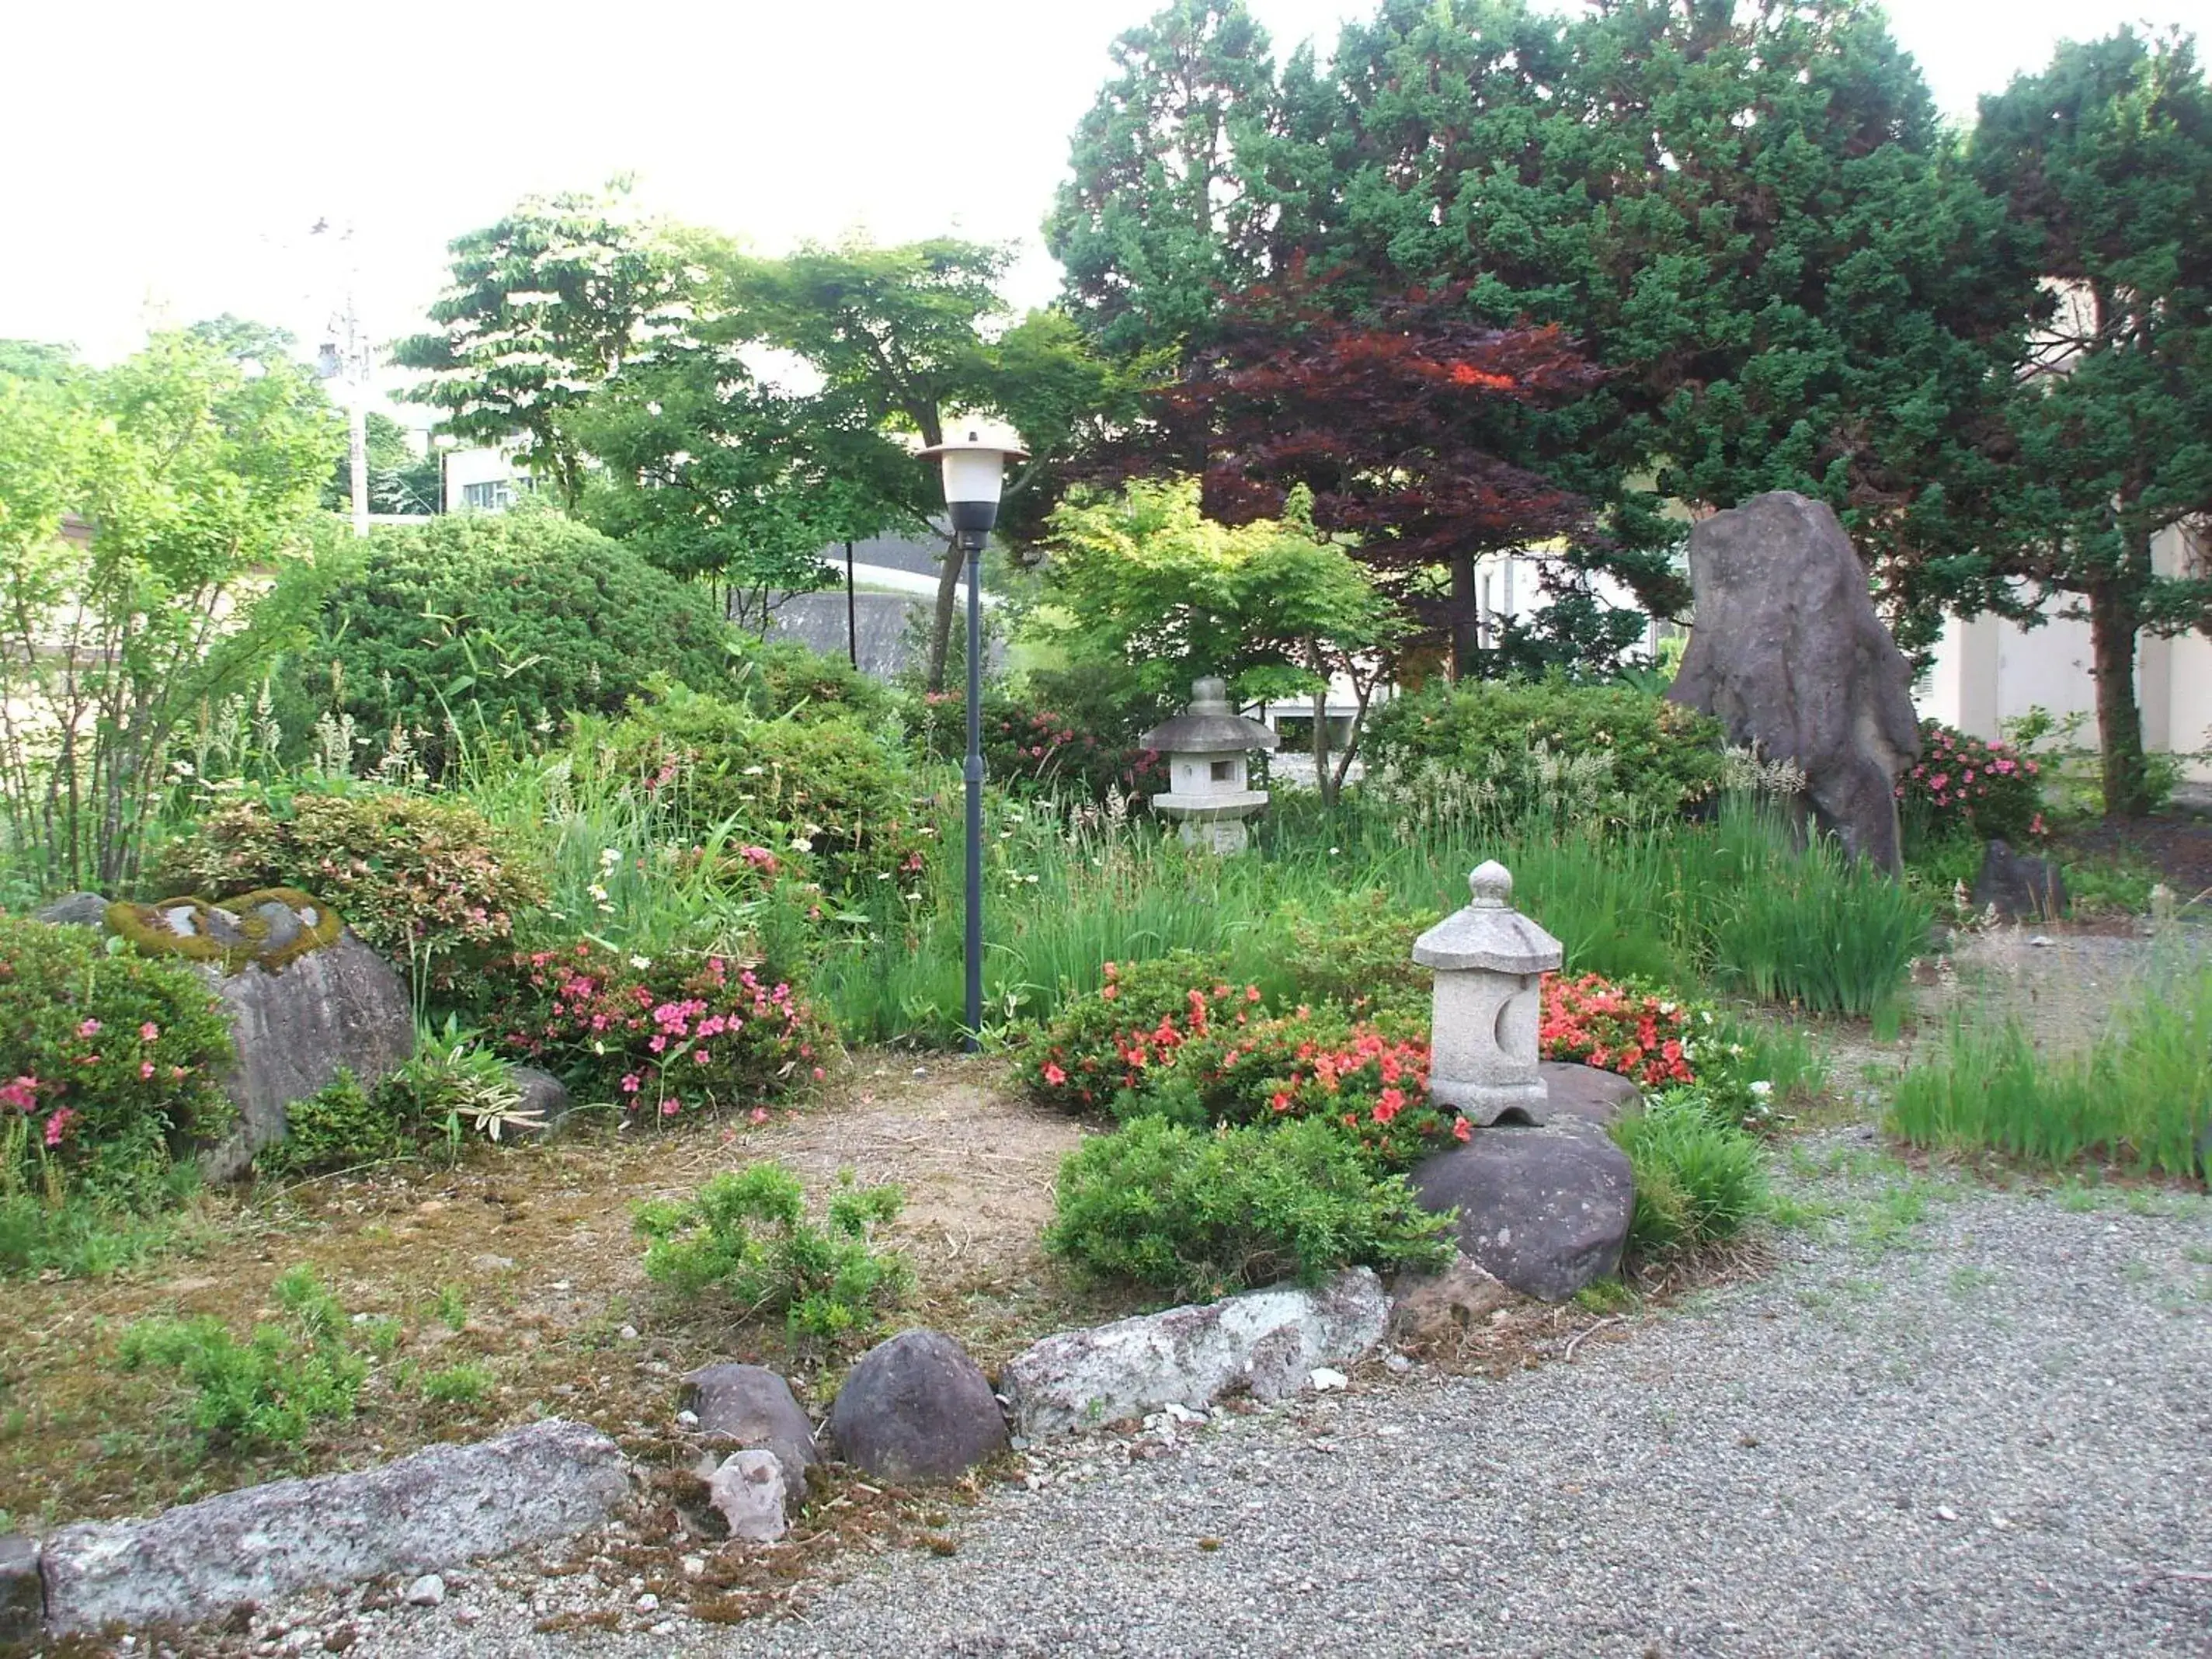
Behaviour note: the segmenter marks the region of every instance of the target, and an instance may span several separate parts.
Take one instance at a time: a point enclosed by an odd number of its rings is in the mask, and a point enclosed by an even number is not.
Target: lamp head
[[[994,524],[1002,492],[1006,462],[1027,458],[1018,442],[987,436],[981,423],[965,422],[939,443],[920,452],[922,457],[939,459],[945,497],[954,530],[970,550],[978,548]]]

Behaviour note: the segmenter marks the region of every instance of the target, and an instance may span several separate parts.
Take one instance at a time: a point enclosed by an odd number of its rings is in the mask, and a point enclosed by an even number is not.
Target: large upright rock
[[[1911,667],[1873,609],[1864,569],[1830,507],[1792,492],[1771,492],[1707,519],[1692,530],[1689,557],[1696,623],[1668,698],[1721,719],[1733,744],[1755,746],[1765,758],[1791,760],[1807,776],[1806,799],[1820,828],[1835,834],[1847,852],[1895,872],[1901,866],[1895,784],[1919,752],[1918,726],[1910,698]]]
[[[216,904],[192,898],[107,906],[106,925],[144,952],[178,956],[193,962],[224,1004],[235,1055],[223,1085],[240,1113],[239,1127],[223,1143],[203,1154],[203,1170],[212,1180],[235,1179],[245,1172],[257,1150],[286,1133],[286,1106],[318,1092],[344,1067],[367,1086],[405,1061],[413,1053],[415,1028],[407,990],[385,960],[352,934],[335,911],[307,894],[278,888]]]
[[[228,1612],[241,1601],[266,1602],[311,1587],[340,1585],[395,1572],[418,1573],[572,1536],[604,1522],[629,1496],[629,1468],[617,1443],[590,1425],[549,1419],[474,1444],[439,1444],[377,1468],[249,1487],[168,1510],[149,1520],[74,1524],[46,1540],[42,1559],[47,1620],[55,1635],[94,1631],[107,1624],[195,1623]]]

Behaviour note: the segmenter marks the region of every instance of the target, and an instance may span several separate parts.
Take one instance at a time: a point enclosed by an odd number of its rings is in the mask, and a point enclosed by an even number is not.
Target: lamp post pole
[[[943,441],[921,453],[939,460],[954,541],[967,565],[967,750],[963,766],[965,800],[965,1048],[972,1053],[979,1047],[983,1002],[982,789],[985,770],[981,744],[981,641],[979,572],[985,544],[994,522],[1007,460],[1022,459],[1024,453],[1015,444],[986,441],[973,428],[963,438]]]
[[[982,1014],[982,791],[986,770],[981,747],[981,641],[980,619],[980,572],[985,534],[976,532],[963,536],[967,580],[967,750],[963,763],[966,828],[965,962],[966,975],[966,1048],[972,1053],[978,1046]]]

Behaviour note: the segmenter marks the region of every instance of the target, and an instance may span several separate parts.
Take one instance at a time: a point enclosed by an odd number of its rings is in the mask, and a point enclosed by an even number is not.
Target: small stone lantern
[[[1180,837],[1188,845],[1202,845],[1218,854],[1238,854],[1249,846],[1249,830],[1243,820],[1267,804],[1268,793],[1248,787],[1249,752],[1276,750],[1279,739],[1270,727],[1232,713],[1224,678],[1211,676],[1195,681],[1190,708],[1139,738],[1139,745],[1163,755],[1170,763],[1170,790],[1152,798],[1152,810],[1161,817],[1180,821]]]
[[[1510,1111],[1533,1121],[1541,1118],[1548,1093],[1538,1067],[1541,975],[1563,963],[1561,943],[1510,907],[1512,878],[1504,866],[1488,860],[1471,872],[1471,903],[1423,933],[1413,945],[1413,960],[1434,970],[1430,1091],[1436,1103],[1457,1109],[1474,1122],[1486,1127]]]

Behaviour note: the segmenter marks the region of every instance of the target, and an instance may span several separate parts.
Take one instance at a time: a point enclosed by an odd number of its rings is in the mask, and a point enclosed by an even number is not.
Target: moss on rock
[[[117,902],[106,907],[106,925],[143,955],[175,957],[217,964],[227,975],[253,966],[274,975],[307,952],[337,943],[346,929],[343,918],[326,903],[295,888],[276,887],[254,891],[218,904],[198,896],[179,896],[146,904]]]

